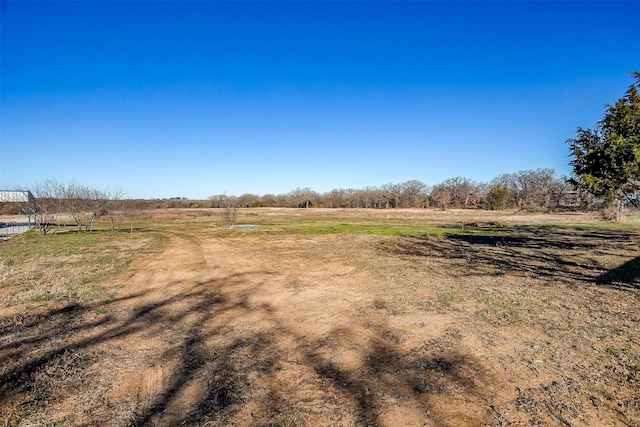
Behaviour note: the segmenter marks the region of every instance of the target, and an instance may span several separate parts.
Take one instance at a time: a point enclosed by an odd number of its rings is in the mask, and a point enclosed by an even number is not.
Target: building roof
[[[35,201],[33,194],[29,191],[5,190],[0,190],[0,202],[22,202],[26,203]]]

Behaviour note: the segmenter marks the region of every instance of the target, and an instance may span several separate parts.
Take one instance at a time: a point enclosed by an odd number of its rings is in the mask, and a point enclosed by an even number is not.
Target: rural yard
[[[66,232],[41,237],[35,230],[0,243],[0,426],[143,426],[484,426],[489,425],[640,426],[640,215],[629,216],[621,223],[602,223],[596,214],[523,214],[483,211],[303,209],[238,209],[238,223],[257,226],[222,228],[220,209],[161,209],[150,211],[133,232],[110,233],[105,222],[93,233]]]

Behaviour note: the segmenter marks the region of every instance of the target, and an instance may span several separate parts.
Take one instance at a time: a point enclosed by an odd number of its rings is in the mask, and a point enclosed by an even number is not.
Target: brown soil
[[[39,314],[3,312],[0,349],[4,385],[0,387],[0,425],[148,425],[331,426],[640,425],[640,293],[636,275],[620,278],[602,267],[609,261],[613,267],[640,256],[640,234],[545,231],[531,229],[508,237],[482,238],[387,237],[350,234],[305,235],[260,233],[249,229],[225,231],[212,227],[165,227],[165,249],[137,259],[116,277],[105,279],[102,285],[114,291],[114,297],[89,304],[64,304]]]

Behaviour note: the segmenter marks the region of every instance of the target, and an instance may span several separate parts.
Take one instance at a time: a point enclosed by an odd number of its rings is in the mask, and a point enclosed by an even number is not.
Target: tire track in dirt
[[[158,425],[225,426],[307,425],[313,426],[417,425],[436,426],[555,424],[563,419],[574,425],[633,425],[637,418],[637,389],[637,297],[621,290],[583,286],[567,287],[508,273],[497,275],[474,272],[456,256],[434,258],[446,240],[395,239],[351,234],[315,235],[219,229],[160,222],[163,246],[134,260],[122,275],[98,282],[108,296],[98,301],[77,301],[48,311],[45,315],[19,320],[25,323],[6,348],[10,364],[0,383],[11,383],[0,400],[17,390],[21,395],[10,404],[22,410],[22,425],[49,425],[56,424],[126,426]],[[498,249],[479,250],[486,241],[468,239],[489,264]],[[588,365],[593,361],[603,364],[600,369]],[[407,251],[419,243],[418,251]]]
[[[292,236],[284,240],[273,239],[263,242],[247,237],[205,243],[207,256],[222,259],[227,275],[243,279],[218,282],[226,309],[219,313],[218,323],[227,325],[225,336],[214,337],[207,344],[210,348],[229,349],[236,369],[247,374],[246,387],[240,387],[242,404],[237,404],[231,423],[235,425],[297,424],[304,425],[441,425],[446,419],[450,425],[480,425],[487,419],[485,405],[492,390],[492,373],[478,360],[453,350],[434,353],[427,337],[439,337],[447,328],[438,314],[418,318],[430,327],[408,335],[399,331],[390,320],[385,304],[378,304],[380,297],[394,298],[384,293],[384,279],[374,277],[369,269],[344,263],[343,248],[361,253],[359,242],[351,242],[342,236],[307,238]],[[465,402],[464,407],[446,405],[452,400]],[[361,244],[371,243],[366,237]],[[405,321],[416,322],[412,316]]]
[[[187,343],[202,321],[203,315],[199,308],[207,299],[215,299],[215,291],[207,288],[207,277],[208,266],[200,242],[189,233],[166,230],[163,234],[168,240],[164,250],[148,259],[139,260],[126,272],[125,289],[126,296],[118,306],[112,308],[119,323],[118,327],[126,331],[103,343],[101,350],[110,355],[99,369],[110,374],[110,390],[105,398],[109,413],[120,412],[121,424],[150,425],[170,425],[183,417],[193,400],[197,401],[202,393],[202,385],[191,380],[194,372],[189,370],[189,357]]]
[[[451,419],[450,425],[481,425],[485,417],[490,376],[479,361],[454,350],[435,352],[428,340],[440,337],[447,329],[440,316],[426,315],[417,317],[390,316],[394,295],[385,294],[385,277],[375,277],[367,266],[344,261],[371,241],[352,241],[347,237],[263,239],[247,236],[218,238],[214,232],[164,230],[165,249],[135,262],[122,275],[125,287],[109,308],[111,319],[99,335],[86,333],[85,340],[94,340],[101,362],[92,367],[92,375],[102,384],[99,411],[87,414],[85,424],[122,425],[254,425],[392,425],[398,421],[410,425],[436,425]],[[429,327],[416,332],[402,332],[402,321],[412,324],[418,320]],[[448,402],[467,402],[452,409]]]

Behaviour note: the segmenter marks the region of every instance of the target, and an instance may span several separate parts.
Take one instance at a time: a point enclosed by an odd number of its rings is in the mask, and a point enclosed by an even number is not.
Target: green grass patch
[[[242,234],[259,235],[290,234],[317,235],[343,234],[347,233],[386,236],[413,235],[411,236],[430,235],[443,236],[447,234],[462,231],[460,225],[444,224],[435,224],[431,221],[411,219],[401,219],[393,218],[387,219],[365,218],[292,218],[285,221],[280,218],[274,220],[266,219],[250,222],[259,226],[255,227],[222,229],[218,232],[222,235],[227,236]]]
[[[84,285],[92,281],[92,279],[88,277],[80,277],[82,278],[73,279],[70,283],[71,287],[75,287]]]
[[[480,312],[480,316],[486,321],[493,324],[516,324],[526,322],[526,316],[523,316],[526,306],[526,301],[522,295],[506,295],[493,294],[484,296],[483,301],[488,308]]]
[[[104,232],[100,231],[91,233],[73,231],[71,230],[44,236],[39,235],[35,229],[21,235],[16,236],[0,245],[0,255],[7,257],[13,261],[18,260],[29,260],[33,257],[54,256],[65,256],[85,253],[95,253],[113,251],[117,250],[119,246],[110,244],[129,237],[129,234]]]
[[[0,243],[0,289],[5,290],[0,296],[0,306],[9,306],[28,303],[41,303],[49,301],[89,301],[106,296],[109,292],[96,282],[104,276],[116,273],[127,266],[131,260],[142,253],[156,250],[163,245],[164,240],[157,233],[131,234],[120,232],[100,232],[87,233],[71,231],[42,236],[33,230]]]
[[[42,294],[44,295],[39,295],[35,296],[30,299],[30,302],[34,302],[36,303],[40,302],[49,301],[51,298],[51,296],[47,294]]]
[[[449,289],[445,291],[439,292],[437,297],[439,304],[443,307],[447,309],[452,307],[456,302],[459,298],[459,291],[455,289]]]

